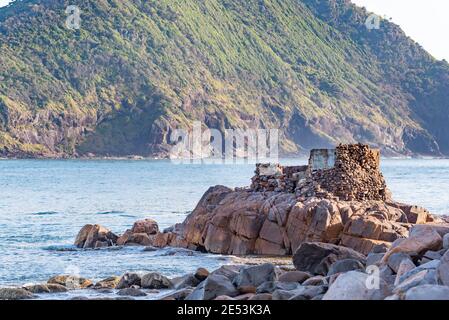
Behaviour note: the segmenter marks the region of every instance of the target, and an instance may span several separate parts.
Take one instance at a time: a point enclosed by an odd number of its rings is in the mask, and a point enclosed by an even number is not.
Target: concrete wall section
[[[312,171],[329,169],[333,168],[335,164],[336,154],[336,150],[334,149],[313,149],[310,154],[309,165]]]

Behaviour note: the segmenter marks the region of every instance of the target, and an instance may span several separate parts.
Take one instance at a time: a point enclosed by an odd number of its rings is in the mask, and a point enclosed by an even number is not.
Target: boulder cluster
[[[136,222],[132,228],[119,236],[99,225],[86,225],[78,235],[74,244],[82,249],[121,245],[140,245],[161,248],[169,246],[219,254],[246,255],[292,256],[296,270],[287,272],[273,266],[225,267],[200,279],[195,275],[188,275],[177,284],[171,280],[171,285],[163,278],[152,276],[151,280],[178,290],[171,298],[180,299],[363,299],[417,299],[423,296],[448,298],[449,284],[449,224],[441,218],[431,215],[425,208],[392,201],[379,168],[380,154],[366,145],[341,145],[322,162],[326,164],[320,169],[319,159],[311,159],[309,166],[287,167],[269,164],[258,164],[250,189],[232,189],[222,186],[211,187],[203,196],[197,206],[184,222],[162,231],[154,220],[148,219]],[[371,275],[366,269],[373,266],[377,269],[379,282],[376,291],[366,287]],[[130,285],[118,285],[118,289],[138,289],[143,280],[134,275],[128,275]],[[329,166],[330,159],[336,161]]]
[[[407,237],[412,226],[418,224],[443,224],[442,220],[431,215],[426,209],[416,206],[399,203],[385,197],[386,185],[379,168],[379,153],[363,145],[339,145],[336,150],[335,164],[331,169],[316,170],[313,162],[307,167],[282,167],[278,165],[258,165],[251,189],[232,189],[222,186],[211,187],[203,196],[194,210],[183,222],[161,232],[156,222],[151,219],[136,222],[132,228],[120,236],[114,234],[109,230],[99,225],[86,225],[78,234],[75,245],[81,248],[93,248],[118,245],[138,245],[160,247],[170,246],[220,254],[243,255],[292,255],[303,242],[324,242],[351,248],[363,254],[367,254],[376,246],[390,247],[394,241]],[[302,193],[281,191],[275,188],[288,186],[290,191],[292,181],[297,181],[296,190],[309,183],[314,180],[312,196]],[[315,191],[327,189],[327,197],[318,197]],[[276,185],[272,185],[271,177],[275,177],[278,181]],[[263,177],[271,178],[265,181]]]
[[[144,273],[128,272],[119,277],[115,276],[96,282],[77,276],[63,275],[53,277],[43,284],[28,285],[21,288],[0,288],[0,299],[33,299],[38,294],[65,292],[69,290],[94,290],[107,296],[100,299],[124,299],[145,298],[165,300],[349,300],[449,300],[449,226],[437,225],[416,225],[411,228],[409,237],[395,240],[390,248],[380,245],[376,246],[366,255],[349,248],[329,243],[315,242],[304,242],[297,248],[292,258],[293,266],[277,266],[270,263],[251,265],[225,265],[212,272],[202,268],[180,277],[170,278],[156,272]],[[72,299],[89,299],[82,296],[77,296]]]
[[[258,193],[243,190],[235,191],[220,185],[209,189],[194,210],[182,224],[176,225],[161,232],[154,220],[148,219],[136,222],[132,229],[128,230],[121,236],[115,235],[105,227],[88,225],[81,230],[74,244],[81,248],[97,248],[107,245],[133,245],[152,246],[162,248],[167,246],[178,247],[220,254],[245,255],[292,255],[303,242],[323,242],[346,246],[364,254],[368,253],[376,246],[390,247],[395,240],[407,237],[412,226],[416,224],[444,224],[423,208],[394,202],[388,203],[380,201],[350,202],[316,198],[309,198],[304,201],[298,201],[294,194],[270,192]]]

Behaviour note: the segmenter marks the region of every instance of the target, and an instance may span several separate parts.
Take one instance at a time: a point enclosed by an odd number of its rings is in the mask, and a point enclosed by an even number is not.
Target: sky
[[[395,23],[401,26],[404,31],[413,39],[419,43],[437,59],[445,59],[449,61],[449,0],[352,0],[352,2],[365,7],[370,11],[383,16],[385,15]],[[0,6],[6,5],[10,0],[0,0]]]
[[[445,59],[449,61],[449,0],[351,0],[358,5],[366,7],[368,11],[373,12],[382,16],[386,15],[388,18],[392,18],[392,22],[400,25],[407,35],[420,44],[430,53],[438,59]]]

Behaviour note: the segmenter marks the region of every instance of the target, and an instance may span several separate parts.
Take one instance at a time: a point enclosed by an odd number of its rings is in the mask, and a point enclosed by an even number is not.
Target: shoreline
[[[195,272],[172,278],[157,272],[141,273],[132,271],[95,282],[78,274],[54,275],[46,283],[16,288],[0,288],[0,299],[33,299],[35,294],[67,292],[76,289],[90,290],[95,288],[108,295],[105,299],[125,299],[155,295],[166,289],[176,290],[158,298],[168,300],[414,300],[425,295],[449,300],[449,224],[445,216],[437,217],[424,208],[394,201],[380,170],[380,151],[360,145],[340,145],[336,150],[313,150],[307,166],[284,166],[277,164],[258,164],[250,187],[231,189],[220,185],[210,188],[183,222],[160,231],[157,221],[149,218],[135,221],[132,227],[117,235],[100,224],[85,224],[77,234],[74,245],[81,250],[139,246],[144,251],[157,252],[165,249],[184,254],[187,261],[190,254],[214,254],[218,257],[231,257],[221,267],[209,271],[201,267]],[[374,289],[365,285],[372,275],[370,270],[374,270],[378,285]],[[73,299],[86,300],[90,297],[78,296]]]
[[[19,161],[23,160],[38,161],[87,161],[175,161],[173,162],[184,161],[183,164],[189,164],[190,160],[184,160],[155,157],[67,157],[26,157],[22,158],[12,157],[0,157],[0,161]],[[437,160],[449,160],[449,156],[436,157],[430,156],[396,156],[388,157],[382,156],[380,160],[424,160],[428,161]],[[303,156],[280,156],[278,160],[294,160],[307,161],[309,157]],[[202,158],[192,160],[192,162],[200,162],[206,164],[209,162],[224,162],[224,159]],[[241,164],[240,162],[249,161],[244,158],[237,158],[235,163],[229,163],[232,164]],[[251,160],[245,164],[255,164],[258,162]]]

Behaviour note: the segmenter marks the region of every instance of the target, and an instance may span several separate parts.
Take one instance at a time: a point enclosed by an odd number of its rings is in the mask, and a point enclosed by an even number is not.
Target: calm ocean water
[[[173,276],[190,272],[201,266],[213,269],[228,261],[227,257],[199,254],[188,256],[182,253],[174,255],[172,250],[162,250],[154,252],[143,252],[141,248],[134,247],[117,250],[109,249],[81,251],[73,249],[72,244],[79,229],[86,223],[99,223],[120,234],[138,219],[149,217],[156,219],[162,229],[183,220],[210,185],[222,184],[233,187],[249,185],[254,169],[254,165],[175,165],[167,161],[92,161],[70,160],[65,161],[29,160],[1,160],[0,165],[0,285],[15,285],[33,282],[46,281],[50,276],[66,273],[77,273],[88,278],[99,279],[113,275],[120,275],[127,271],[156,271]],[[396,200],[418,204],[437,214],[449,214],[449,160],[383,160],[382,166],[384,174]],[[287,159],[282,164],[302,164],[306,161]]]

